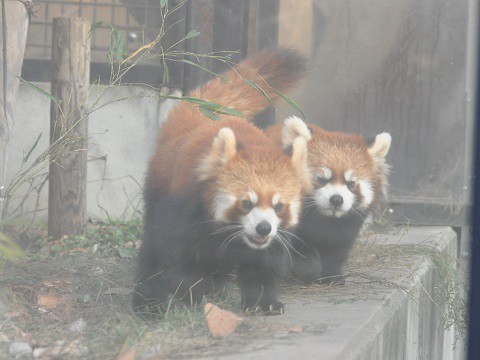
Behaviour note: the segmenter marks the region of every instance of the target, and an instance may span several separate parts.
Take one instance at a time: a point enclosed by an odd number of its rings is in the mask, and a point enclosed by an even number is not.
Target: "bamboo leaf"
[[[204,115],[213,120],[219,120],[220,118],[219,116],[215,114],[215,112],[203,106],[200,106],[199,109]]]
[[[304,113],[298,104],[293,101],[293,100],[289,98],[278,90],[275,90],[275,92],[279,94],[284,100],[301,113],[302,119],[305,120],[306,118],[305,114]]]
[[[189,31],[185,37],[185,40],[196,37],[200,35],[200,32],[198,30],[194,29],[193,29]]]
[[[33,145],[24,157],[22,161],[22,163],[26,163],[28,160],[31,154],[37,146],[40,139],[43,133],[40,133]]]
[[[206,102],[202,107],[206,108],[216,113],[228,115],[245,118],[246,117],[243,113],[232,108],[225,107],[216,103],[212,102]]]
[[[166,63],[164,61],[163,66],[163,84],[167,84],[169,81],[169,69]]]
[[[93,23],[88,33],[87,39],[89,39],[91,35],[94,30],[101,27],[103,23],[103,21],[99,21],[94,24]]]
[[[198,105],[202,105],[206,103],[207,103],[207,101],[202,99],[189,97],[187,96],[183,96],[179,97],[175,97],[178,99],[193,103]],[[171,96],[170,98],[172,98]]]
[[[30,82],[18,76],[19,80],[32,88],[39,93],[53,101],[54,101],[58,106],[59,102],[54,96],[47,92]]]
[[[255,83],[252,81],[248,79],[244,79],[244,81],[246,84],[251,86],[260,92],[269,102],[269,103],[273,103],[272,99],[268,96],[268,94]]]
[[[185,63],[199,68],[217,77],[219,77],[226,81],[230,83],[232,82],[231,80],[222,75],[212,71],[196,63],[189,60],[183,59],[182,59],[178,61]]]
[[[117,46],[116,59],[119,63],[120,62],[122,61],[124,56],[126,53],[126,49],[121,32],[118,32],[117,30]]]

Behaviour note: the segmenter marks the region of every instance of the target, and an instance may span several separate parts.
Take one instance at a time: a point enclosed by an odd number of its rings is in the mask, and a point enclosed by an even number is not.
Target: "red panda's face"
[[[357,172],[352,168],[335,168],[335,163],[328,166],[324,165],[315,168],[314,173],[314,190],[310,197],[311,201],[322,214],[328,216],[340,217],[350,212],[355,212],[360,215],[370,207],[374,199],[374,181],[368,172],[362,171]]]
[[[329,133],[328,136],[318,137],[314,134],[309,145],[310,154],[309,158],[310,168],[312,172],[312,184],[314,188],[308,198],[308,205],[313,206],[321,213],[326,216],[341,217],[349,213],[361,216],[365,215],[368,209],[385,194],[387,167],[384,161],[384,157],[388,151],[391,139],[389,134],[379,134],[370,148],[361,136],[338,133]]]
[[[285,231],[293,227],[298,223],[302,201],[301,184],[292,166],[288,166],[288,157],[277,159],[271,158],[245,159],[240,156],[226,166],[213,184],[211,211],[214,220],[221,227],[232,230],[234,234],[227,241],[241,241],[251,248],[259,250],[266,248],[276,241],[285,242]]]
[[[362,136],[337,132],[329,132],[313,125],[309,127],[300,119],[295,116],[285,119],[285,124],[282,130],[282,146],[287,149],[296,137],[301,136],[308,141],[308,160],[310,172],[311,185],[305,203],[306,211],[313,208],[326,216],[341,217],[349,213],[363,216],[375,201],[386,193],[386,178],[388,171],[388,167],[385,162],[385,157],[390,147],[391,137],[389,133],[382,133],[376,136],[372,144],[368,144]]]
[[[207,181],[208,187],[204,197],[205,204],[221,233],[222,229],[229,232],[225,240],[225,246],[232,242],[242,242],[252,249],[259,250],[269,247],[276,240],[287,247],[284,231],[287,231],[298,223],[301,208],[302,198],[308,171],[307,162],[307,142],[300,137],[294,141],[289,156],[273,144],[269,145],[267,137],[261,145],[238,145],[234,132],[229,128],[221,128],[214,140],[210,152],[203,160],[198,168],[199,180]]]

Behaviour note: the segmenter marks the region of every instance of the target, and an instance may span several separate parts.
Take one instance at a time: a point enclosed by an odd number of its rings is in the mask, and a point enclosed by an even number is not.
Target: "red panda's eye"
[[[248,211],[250,211],[254,206],[253,202],[249,200],[242,200],[242,201],[241,205],[243,210]]]
[[[325,177],[317,176],[317,182],[320,186],[324,186],[324,185],[328,184],[329,180],[330,179],[323,178]]]
[[[346,184],[348,189],[353,189],[355,187],[356,183],[355,181],[347,181]]]
[[[281,212],[283,209],[284,208],[284,204],[282,203],[277,203],[274,207],[275,212]]]

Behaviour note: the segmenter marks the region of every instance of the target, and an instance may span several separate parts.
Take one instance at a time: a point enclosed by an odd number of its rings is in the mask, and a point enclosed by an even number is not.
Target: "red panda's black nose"
[[[272,228],[269,222],[265,221],[263,221],[259,223],[256,228],[256,232],[261,236],[266,236],[269,234],[270,234]]]
[[[331,196],[329,200],[332,205],[334,206],[338,206],[342,205],[344,201],[342,196],[338,194],[334,194],[336,195]]]

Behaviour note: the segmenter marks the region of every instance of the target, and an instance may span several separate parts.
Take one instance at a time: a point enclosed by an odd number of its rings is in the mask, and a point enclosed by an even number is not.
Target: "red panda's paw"
[[[245,312],[252,314],[259,315],[265,315],[269,316],[276,315],[283,315],[285,311],[285,308],[283,303],[281,302],[275,301],[271,303],[263,305],[257,305],[253,307],[248,307],[244,308]]]
[[[341,275],[335,275],[333,276],[325,276],[319,279],[318,282],[319,283],[325,285],[345,285],[345,276]]]
[[[273,302],[268,306],[268,310],[265,312],[267,316],[268,315],[283,315],[285,311],[285,308],[283,303],[281,302]]]

